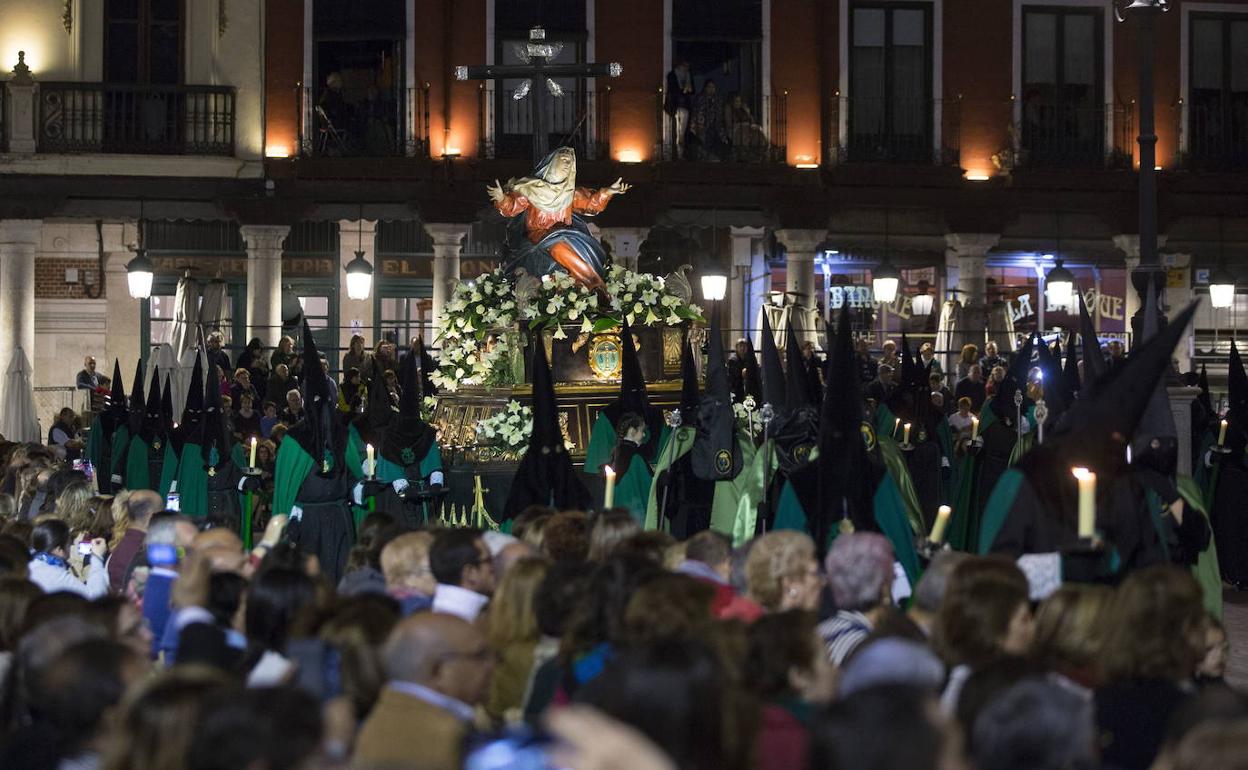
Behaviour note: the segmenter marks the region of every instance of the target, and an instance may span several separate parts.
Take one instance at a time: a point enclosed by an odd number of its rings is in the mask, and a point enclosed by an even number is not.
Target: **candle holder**
[[[1097,536],[1079,538],[1060,550],[1062,562],[1062,579],[1066,582],[1093,583],[1102,582],[1106,576],[1105,564],[1107,553],[1104,542]]]
[[[261,476],[263,472],[260,468],[256,467],[247,467],[242,470],[242,475],[249,477],[257,477]]]
[[[903,452],[911,452],[916,448],[915,445],[909,442],[902,442],[897,445],[898,449]]]
[[[1215,445],[1211,447],[1211,451],[1216,452],[1214,453],[1225,455],[1229,454],[1233,451],[1230,447],[1223,445]]]
[[[952,550],[951,546],[946,542],[933,542],[929,537],[923,536],[916,536],[915,541],[917,555],[922,559],[924,563],[930,563],[935,557],[939,553]]]

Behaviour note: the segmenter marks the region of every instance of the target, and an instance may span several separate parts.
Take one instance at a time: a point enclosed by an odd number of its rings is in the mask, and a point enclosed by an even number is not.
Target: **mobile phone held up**
[[[92,543],[88,541],[84,541],[77,544],[77,550],[78,554],[82,555],[86,555],[92,553]]]
[[[150,566],[156,567],[165,566],[172,566],[178,564],[178,552],[176,546],[169,544],[149,544],[146,549],[147,560]]]

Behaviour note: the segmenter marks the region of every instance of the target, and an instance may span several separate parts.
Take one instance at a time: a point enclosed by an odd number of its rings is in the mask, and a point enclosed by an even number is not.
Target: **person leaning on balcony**
[[[673,120],[673,138],[676,158],[682,158],[685,153],[690,114],[693,104],[694,89],[688,61],[681,60],[666,76],[666,86],[664,92],[664,111]]]

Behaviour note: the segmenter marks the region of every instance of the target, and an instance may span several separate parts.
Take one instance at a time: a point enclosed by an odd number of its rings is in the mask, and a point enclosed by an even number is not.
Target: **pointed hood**
[[[1073,402],[1075,396],[1080,389],[1080,384],[1075,331],[1068,333],[1065,363],[1062,375],[1063,387],[1068,403]]]
[[[227,436],[226,423],[219,386],[211,382],[206,388],[204,394],[204,409],[200,427],[199,444],[204,467],[215,471],[230,460],[230,442]]]
[[[173,406],[171,377],[167,376],[164,381],[160,401],[160,410],[161,414],[160,421],[160,431],[162,437],[167,438],[173,435],[174,411]]]
[[[806,387],[806,379],[804,375],[805,366],[802,356],[800,344],[790,316],[787,324],[786,347],[786,363],[787,367],[786,390],[786,400],[790,409],[796,409],[811,405],[810,394]]]
[[[1108,368],[1100,349],[1100,344],[1081,292],[1076,292],[1079,306],[1080,322],[1080,332],[1084,370],[1082,387],[1090,390],[1106,373]]]
[[[1177,469],[1178,438],[1163,375],[1155,386],[1132,440],[1132,450],[1133,462],[1151,467],[1167,476],[1173,476]],[[1146,342],[1156,336],[1159,330],[1161,315],[1157,300],[1154,276],[1150,273],[1148,278],[1142,326],[1142,341]]]
[[[145,403],[144,418],[140,435],[146,441],[150,443],[162,435],[161,411],[160,372],[158,365],[154,367]]]
[[[681,425],[692,426],[696,424],[697,413],[701,398],[695,355],[691,338],[686,330],[681,358],[682,383],[680,403],[680,411],[682,416]]]
[[[531,364],[533,425],[528,445],[513,478],[502,518],[507,522],[531,505],[553,506],[558,510],[588,510],[592,503],[592,498],[574,468],[560,428],[553,379],[546,355],[545,345],[539,334],[532,337],[532,355]]]
[[[927,381],[922,367],[917,365],[910,349],[905,331],[901,333],[900,354],[901,371],[898,380],[904,388],[927,387]]]
[[[107,411],[114,417],[118,424],[125,419],[128,410],[119,359],[115,359],[111,388]]]
[[[741,449],[737,439],[737,426],[728,378],[721,331],[721,303],[714,303],[710,323],[706,380],[706,389],[699,407],[697,433],[691,453],[691,465],[695,476],[704,481],[715,481],[735,478],[741,470],[743,462]]]
[[[874,529],[873,499],[874,493],[873,475],[867,451],[867,442],[875,443],[874,431],[864,418],[847,302],[841,309],[834,339],[825,370],[826,389],[820,417],[819,458],[807,472],[817,472],[818,510],[809,524],[818,549],[822,554],[833,527],[847,517],[859,532]]]
[[[762,317],[761,350],[763,397],[764,403],[770,404],[777,414],[787,411],[790,405],[787,401],[787,392],[785,376],[767,312],[763,312]]]
[[[630,411],[642,417],[647,427],[647,436],[639,451],[647,461],[654,462],[663,426],[663,413],[649,403],[646,386],[630,324],[625,316],[620,330],[621,364],[620,396],[603,410],[613,427],[618,426],[620,417]]]
[[[357,431],[364,441],[376,445],[380,444],[386,429],[393,421],[396,410],[391,398],[384,374],[378,373],[371,378],[368,387],[368,397],[363,414],[357,415],[353,421]],[[400,371],[409,364],[412,356],[408,355],[400,365]]]
[[[1054,425],[1069,405],[1065,392],[1060,359],[1060,342],[1059,353],[1055,355],[1041,337],[1036,347],[1037,359],[1035,364],[1041,371],[1043,395],[1048,414],[1045,427]]]
[[[1248,377],[1237,345],[1232,341],[1228,367],[1228,407],[1225,417],[1228,422],[1228,444],[1235,446],[1237,442],[1248,440]]]
[[[380,407],[394,415],[387,426],[373,434],[370,443],[380,442],[381,455],[391,462],[404,467],[415,465],[422,462],[436,436],[435,430],[422,418],[422,398],[419,358],[413,355],[407,355],[399,366],[400,385],[402,391],[398,413],[394,414],[389,405],[389,395],[385,392],[385,404]],[[370,387],[370,403],[372,398]]]
[[[145,417],[145,405],[143,367],[141,358],[136,364],[135,373],[129,398],[128,424],[131,435],[138,435],[142,430]]]
[[[1197,383],[1200,393],[1197,398],[1203,407],[1207,416],[1211,416],[1215,413],[1212,403],[1206,365],[1202,363]]]
[[[189,429],[188,439],[195,440],[194,432],[198,427],[203,414],[205,386],[204,369],[204,358],[202,352],[196,354],[190,380],[183,411],[179,423],[181,428]]]
[[[303,345],[304,377],[302,387],[306,417],[289,430],[287,436],[294,439],[313,459],[320,475],[331,475],[340,470],[341,446],[335,418],[336,405],[331,396],[328,377],[321,371],[321,356],[310,328],[305,318],[302,331]]]

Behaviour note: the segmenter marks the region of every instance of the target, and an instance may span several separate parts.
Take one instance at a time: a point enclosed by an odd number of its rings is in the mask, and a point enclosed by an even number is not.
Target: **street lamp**
[[[919,293],[912,298],[912,314],[918,316],[927,316],[931,314],[933,306],[934,300],[933,296],[927,292],[928,286],[928,282],[924,280],[918,283]]]
[[[1212,307],[1218,309],[1228,309],[1234,305],[1235,291],[1235,283],[1233,278],[1220,264],[1219,267],[1211,271],[1209,283],[1210,298]]]
[[[126,268],[129,294],[133,299],[150,299],[153,282],[154,272],[154,265],[141,246],[137,251],[135,257],[127,263]]]
[[[875,301],[886,304],[890,304],[895,301],[900,281],[900,272],[886,259],[882,264],[872,271],[872,288]]]
[[[361,206],[357,235],[357,248],[354,259],[347,263],[345,267],[347,282],[347,293],[350,300],[366,300],[370,296],[373,280],[373,266],[366,260],[362,246],[363,219]]]
[[[1055,267],[1047,274],[1045,292],[1049,305],[1054,306],[1069,307],[1072,303],[1075,278],[1073,274],[1063,266],[1064,259],[1056,259]]]
[[[701,275],[701,285],[704,298],[708,301],[715,302],[723,300],[726,294],[728,279],[727,274],[718,268],[711,268]]]

